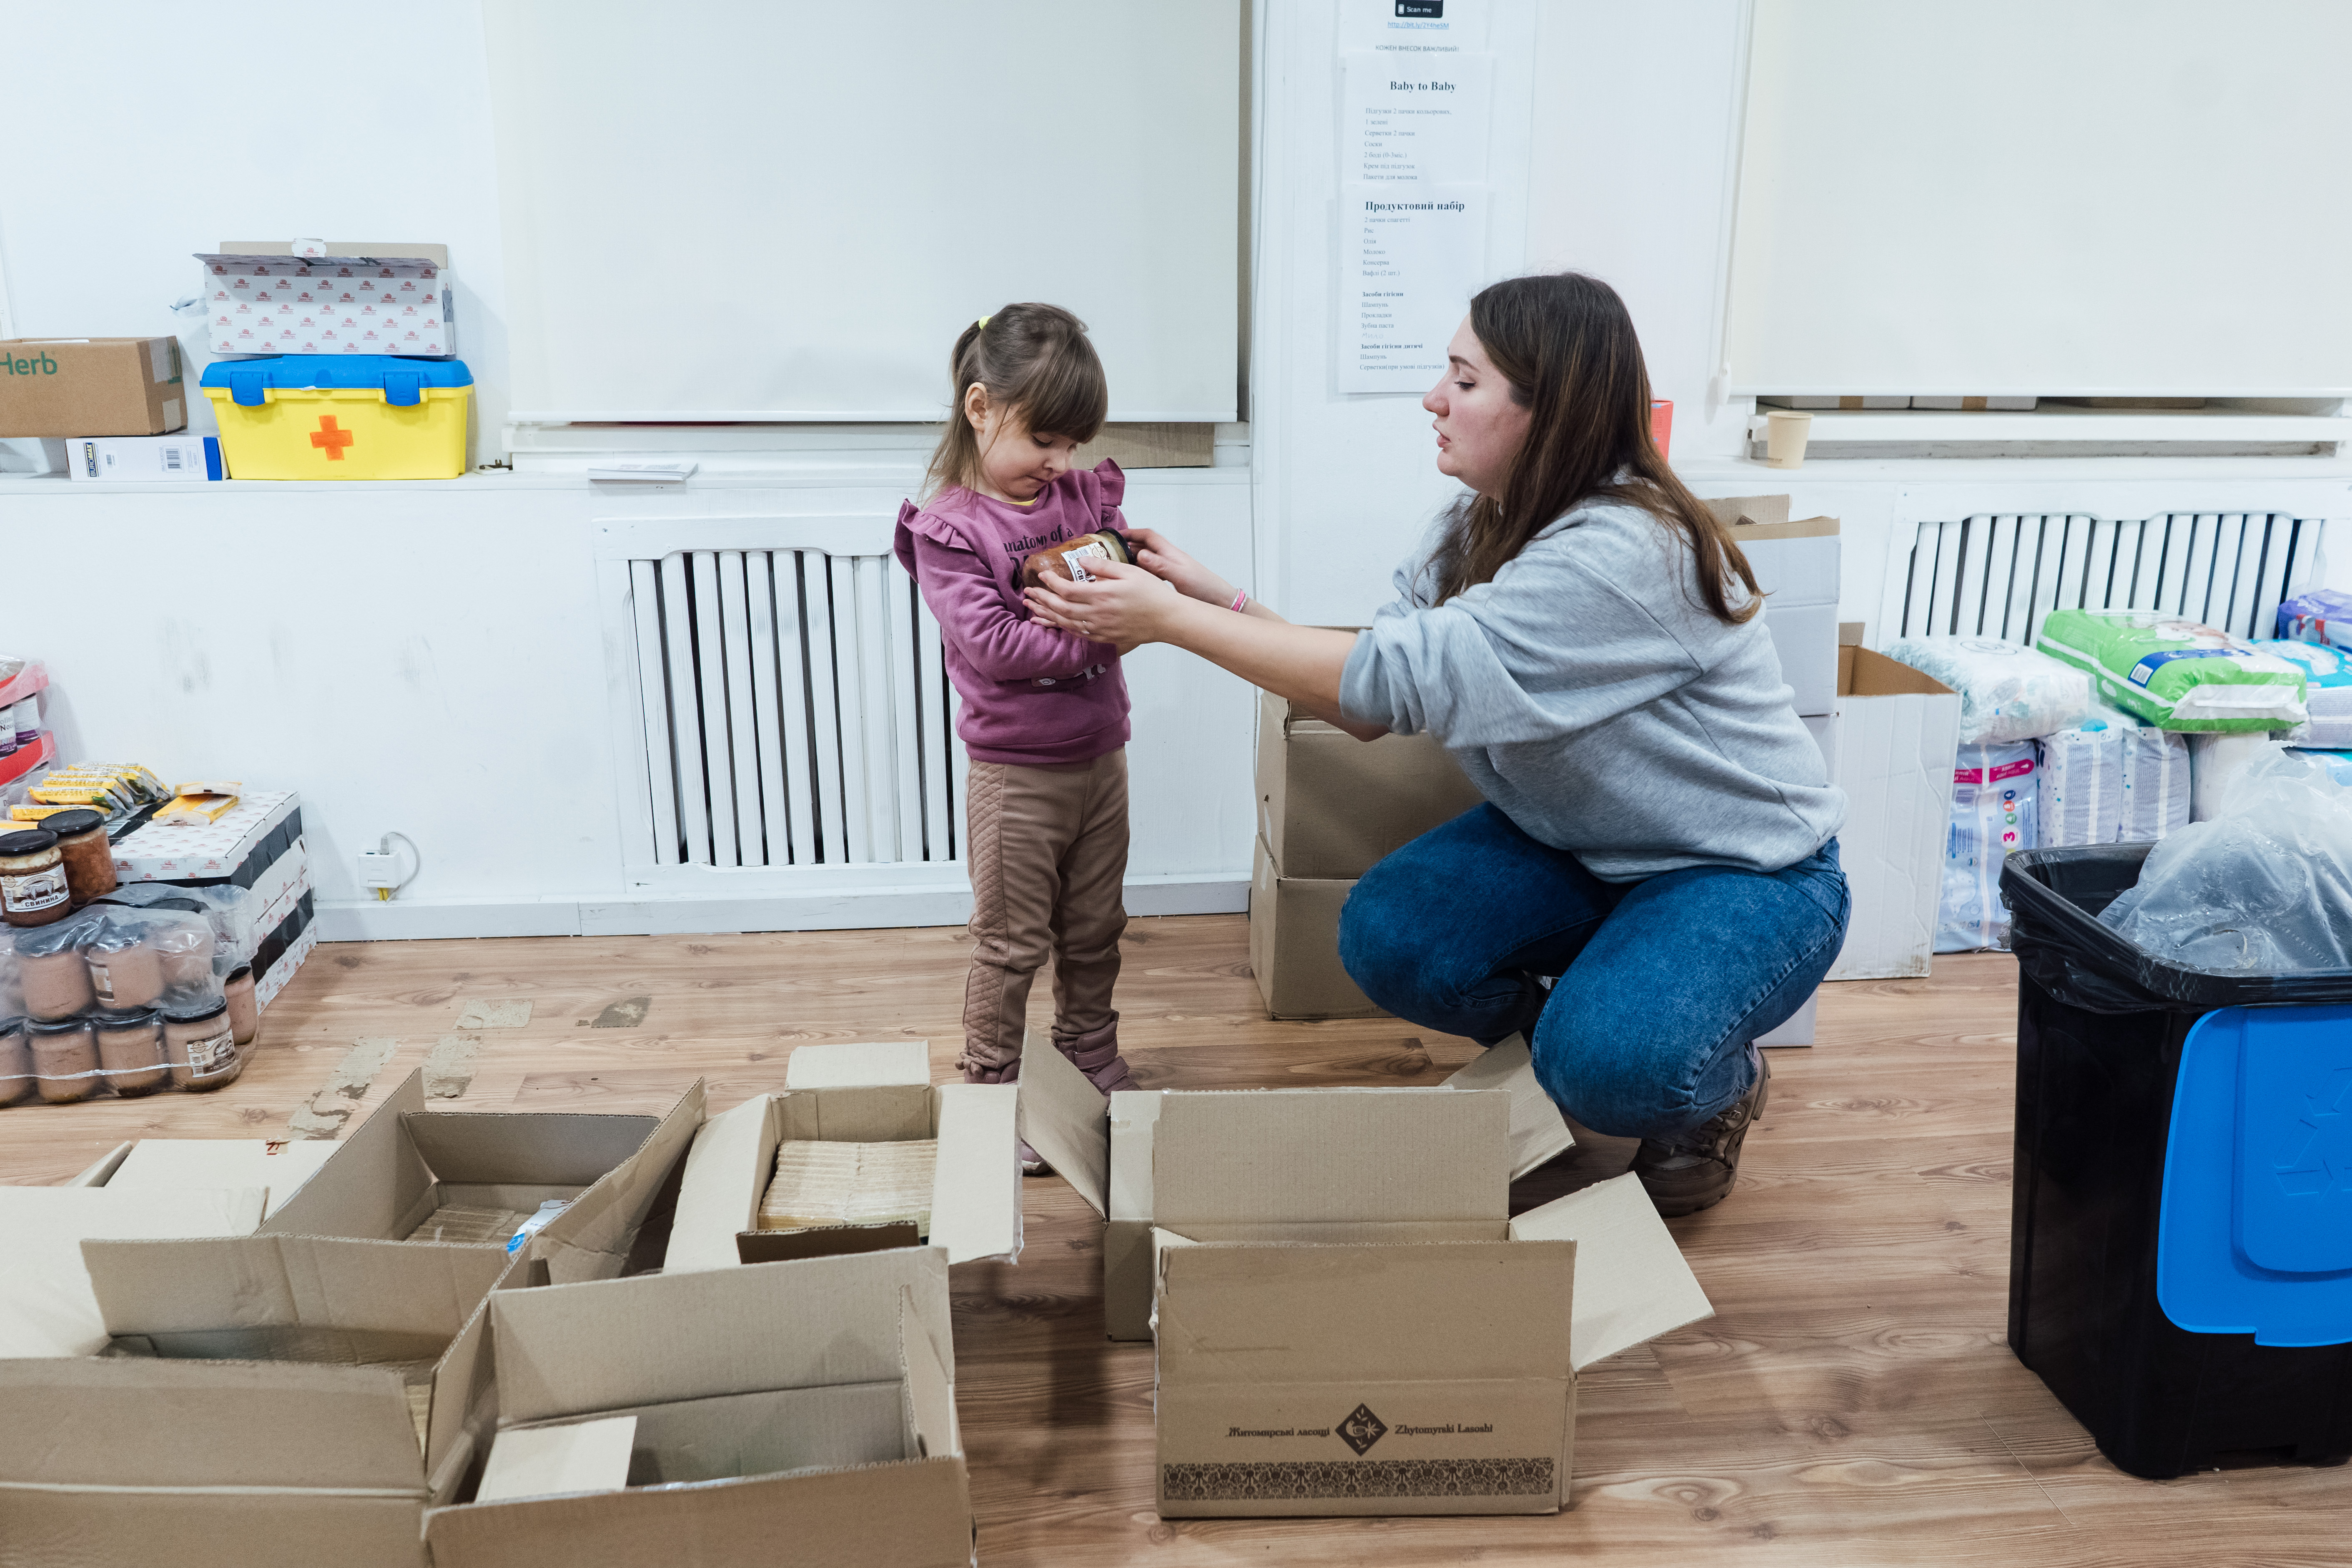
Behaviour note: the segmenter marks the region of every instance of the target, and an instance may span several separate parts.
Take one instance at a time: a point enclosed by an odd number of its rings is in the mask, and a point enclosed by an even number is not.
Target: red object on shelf
[[[54,762],[55,742],[52,731],[41,731],[32,744],[19,747],[10,755],[0,758],[0,786],[11,784],[37,769]]]
[[[0,706],[12,704],[46,689],[48,681],[44,665],[38,661],[29,661],[18,674],[0,683]],[[5,769],[5,763],[0,763],[0,769]]]
[[[1651,434],[1654,444],[1662,458],[1669,456],[1669,451],[1674,406],[1671,400],[1653,399],[1650,409]]]

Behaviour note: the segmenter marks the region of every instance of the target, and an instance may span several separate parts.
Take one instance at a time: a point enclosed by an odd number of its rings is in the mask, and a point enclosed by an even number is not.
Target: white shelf
[[[2047,404],[2031,412],[1923,410],[1813,411],[1808,444],[1866,442],[1895,444],[2095,442],[2098,443],[2207,442],[2239,444],[2332,443],[2352,440],[2352,416],[2273,413],[2228,408],[2120,410]],[[1749,422],[1750,437],[1761,439],[1767,429],[1766,411],[1759,410]]]

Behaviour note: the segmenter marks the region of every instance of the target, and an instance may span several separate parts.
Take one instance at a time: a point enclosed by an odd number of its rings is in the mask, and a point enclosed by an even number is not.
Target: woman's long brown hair
[[[1595,501],[1628,502],[1652,513],[1691,554],[1698,605],[1726,623],[1739,624],[1754,616],[1763,605],[1752,570],[1726,529],[1673,473],[1650,435],[1650,387],[1635,329],[1622,300],[1609,285],[1589,276],[1569,272],[1507,279],[1483,289],[1471,302],[1469,324],[1517,403],[1531,410],[1528,436],[1498,494],[1467,496],[1454,504],[1434,559],[1441,603],[1494,577],[1538,531],[1580,504]],[[1727,583],[1734,575],[1748,590],[1744,602],[1734,606]]]

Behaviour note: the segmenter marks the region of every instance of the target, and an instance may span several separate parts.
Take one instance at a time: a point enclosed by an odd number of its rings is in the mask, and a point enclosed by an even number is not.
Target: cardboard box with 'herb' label
[[[172,337],[0,340],[0,437],[78,437],[161,435],[185,427],[186,396],[178,342]]]

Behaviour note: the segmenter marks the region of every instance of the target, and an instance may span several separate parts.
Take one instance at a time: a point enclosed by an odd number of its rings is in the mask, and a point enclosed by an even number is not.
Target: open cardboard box
[[[1481,804],[1483,797],[1451,756],[1430,736],[1391,734],[1364,742],[1286,699],[1261,692],[1256,762],[1259,830],[1280,879],[1311,880],[1353,879],[1407,842]]]
[[[1576,1374],[1595,1362],[1711,1314],[1712,1309],[1637,1179],[1628,1173],[1508,1219],[1509,1095],[1496,1090],[1306,1089],[1170,1094],[1161,1105],[1154,1137],[1157,1497],[1162,1517],[1552,1512],[1570,1503]]]
[[[488,1416],[485,1298],[520,1279],[525,1265],[488,1248],[255,1234],[230,1239],[85,1242],[85,1264],[110,1341],[100,1358],[0,1361],[0,1539],[13,1562],[171,1563],[176,1568],[251,1568],[254,1563],[325,1560],[359,1568],[415,1568],[423,1562],[420,1524],[429,1499],[454,1494]]]
[[[525,1250],[554,1283],[609,1278],[624,1271],[636,1233],[703,1120],[704,1089],[698,1079],[663,1117],[591,1113],[427,1111],[420,1072],[412,1073],[365,1123],[339,1142],[314,1176],[262,1223],[265,1233],[404,1241],[445,1205],[502,1208],[529,1215],[548,1199],[569,1199],[569,1206],[532,1235]]]
[[[1032,1035],[1024,1044],[1021,1101],[1023,1135],[1107,1222],[1104,1237],[1104,1302],[1107,1337],[1120,1342],[1152,1338],[1152,1233],[1156,1217],[1154,1129],[1165,1103],[1203,1091],[1123,1090],[1106,1097],[1043,1037]],[[1575,1140],[1562,1115],[1535,1077],[1528,1046],[1516,1036],[1477,1057],[1437,1089],[1391,1091],[1420,1096],[1463,1090],[1493,1091],[1506,1108],[1507,1183],[1535,1169],[1572,1147]]]
[[[947,1257],[933,1247],[499,1293],[490,1303],[490,1331],[497,1364],[498,1434],[492,1449],[529,1438],[558,1494],[442,1506],[425,1516],[425,1534],[435,1568],[584,1568],[662,1563],[677,1568],[755,1568],[855,1563],[889,1568],[966,1568],[975,1548],[968,1478],[955,1416]],[[635,1423],[625,1447],[609,1442],[615,1418]],[[576,1436],[583,1453],[564,1456],[564,1438]]]
[[[265,1216],[283,1207],[338,1148],[334,1142],[317,1140],[143,1139],[121,1144],[65,1184],[70,1187],[152,1191],[205,1188],[258,1188],[266,1190]]]
[[[1848,881],[1853,908],[1844,946],[1826,977],[1829,981],[1924,975],[1930,973],[1961,704],[1957,693],[1933,678],[1863,646],[1864,624],[1845,622],[1840,629],[1838,709],[1824,751],[1832,757],[1832,777],[1848,796],[1848,819],[1839,837],[1841,864]]]
[[[0,1185],[0,1236],[6,1238],[7,1262],[0,1270],[0,1359],[90,1356],[104,1349],[108,1340],[104,1316],[96,1300],[82,1250],[85,1241],[240,1237],[252,1234],[262,1221],[268,1193],[259,1186],[190,1186],[162,1190],[90,1186],[78,1183],[57,1186]]]
[[[792,1054],[783,1093],[758,1097],[708,1121],[688,1152],[664,1268],[673,1273],[871,1247],[907,1239],[890,1227],[852,1226],[782,1231],[758,1229],[759,1205],[774,1171],[778,1145],[795,1139],[860,1142],[937,1140],[939,1146],[928,1237],[954,1262],[1017,1256],[1022,1243],[1015,1085],[929,1085],[927,1042],[801,1047]]]

